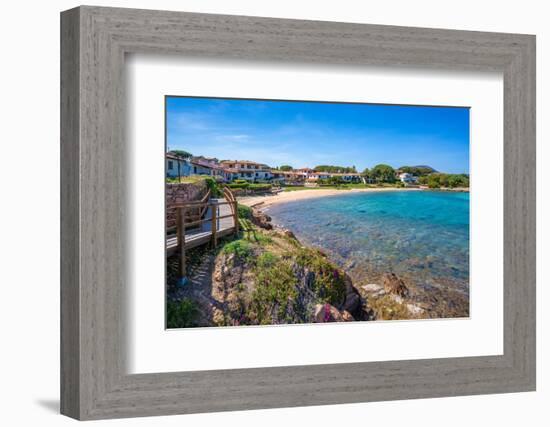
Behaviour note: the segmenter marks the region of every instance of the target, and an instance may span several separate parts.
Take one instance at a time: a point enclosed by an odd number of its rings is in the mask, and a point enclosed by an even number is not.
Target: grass
[[[247,240],[239,239],[240,240],[235,240],[226,244],[223,248],[223,252],[226,254],[233,254],[242,259],[246,260],[250,258],[253,252],[250,244]]]
[[[180,179],[176,177],[167,177],[166,180],[167,183],[171,183],[176,184],[182,182],[180,183],[196,183],[205,180],[205,176],[199,175],[190,175],[192,176],[181,177],[181,182]]]
[[[300,248],[296,256],[296,260],[297,264],[315,273],[314,292],[325,302],[335,305],[341,304],[345,298],[346,292],[345,279],[345,274],[321,254],[318,250],[310,248]]]
[[[288,321],[291,314],[293,304],[297,296],[297,291],[295,285],[296,279],[290,261],[286,260],[278,260],[275,256],[267,255],[268,251],[259,258],[261,265],[255,269],[255,278],[256,286],[251,296],[251,301],[249,317],[256,320],[260,324],[271,324],[274,313],[280,322]]]
[[[190,183],[194,184],[196,183],[205,182],[207,186],[211,191],[211,195],[214,197],[221,197],[223,194],[221,190],[220,186],[216,180],[210,176],[202,175],[190,175],[192,176],[181,177],[181,181],[179,178],[167,177],[165,182],[169,184]]]
[[[249,207],[241,204],[237,204],[237,213],[239,218],[244,219],[250,220],[252,217],[252,208]]]
[[[197,326],[197,322],[200,312],[199,308],[196,302],[188,298],[185,298],[180,301],[168,301],[166,306],[167,318],[167,328],[180,328],[193,327]]]
[[[407,319],[411,318],[409,311],[405,305],[397,302],[389,295],[385,295],[379,298],[369,298],[368,303],[369,306],[374,312],[377,320],[392,320]]]

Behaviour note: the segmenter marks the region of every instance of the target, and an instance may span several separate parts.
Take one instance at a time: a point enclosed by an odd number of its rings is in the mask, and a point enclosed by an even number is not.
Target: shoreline
[[[275,205],[296,201],[347,194],[365,193],[372,192],[403,191],[426,191],[420,188],[391,188],[360,188],[343,190],[333,189],[310,189],[286,192],[284,191],[274,195],[261,195],[238,198],[238,202],[249,207],[255,207],[261,209]]]
[[[417,187],[411,188],[384,187],[380,188],[357,188],[341,190],[335,189],[318,189],[314,188],[296,191],[285,191],[275,194],[238,197],[238,203],[250,207],[261,209],[280,204],[289,202],[307,200],[316,198],[327,197],[346,194],[367,193],[372,192],[407,191],[423,191],[446,192],[469,192],[469,188],[447,188],[433,189]]]

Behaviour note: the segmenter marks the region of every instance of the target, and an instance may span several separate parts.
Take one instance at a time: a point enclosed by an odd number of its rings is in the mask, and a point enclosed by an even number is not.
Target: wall
[[[176,225],[176,212],[174,208],[175,205],[190,201],[199,201],[206,195],[208,188],[205,181],[200,181],[196,183],[166,184],[166,227],[172,227]]]
[[[7,2],[3,4],[1,90],[0,104],[2,109],[0,172],[2,207],[0,211],[0,262],[2,345],[1,423],[8,426],[40,425],[46,427],[76,425],[74,421],[58,415],[59,379],[59,41],[59,11],[79,5],[79,1],[55,0],[51,1]],[[538,392],[316,407],[120,420],[85,425],[134,426],[295,426],[397,425],[411,427],[497,425],[501,427],[530,425],[540,426],[549,424],[550,380],[548,365],[550,336],[548,303],[550,276],[546,260],[550,259],[548,232],[550,213],[548,186],[543,186],[542,167],[550,163],[549,151],[550,127],[547,119],[550,115],[548,84],[550,73],[550,29],[545,2],[539,0],[507,1],[502,0],[446,2],[435,0],[365,2],[350,0],[329,1],[309,0],[154,0],[93,0],[93,4],[114,6],[356,22],[493,31],[536,33],[538,37],[538,135],[539,147],[538,260],[539,305],[538,316]],[[35,182],[39,190],[33,192],[32,205],[27,191],[21,191],[21,184]],[[24,170],[36,170],[37,174],[29,176],[21,170],[21,155],[28,155]]]

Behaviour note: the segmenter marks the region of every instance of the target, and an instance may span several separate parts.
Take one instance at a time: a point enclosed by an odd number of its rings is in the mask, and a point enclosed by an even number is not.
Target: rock
[[[282,232],[283,236],[288,237],[286,238],[296,239],[296,237],[295,235],[292,231],[287,229],[283,229]]]
[[[406,297],[409,295],[409,291],[402,279],[401,279],[394,273],[384,273],[382,277],[382,284],[383,282],[385,292],[391,294],[396,295],[402,297]]]
[[[222,254],[216,261],[213,275],[214,281],[220,288],[231,288],[241,283],[244,269],[239,260],[233,253],[228,255]]]
[[[345,279],[346,292],[346,296],[343,304],[342,309],[352,314],[358,314],[358,311],[361,310],[362,304],[361,296],[357,290],[353,285],[350,277],[346,275]]]
[[[390,298],[396,303],[399,304],[403,304],[404,301],[402,297],[398,295],[392,294],[390,294]]]
[[[425,311],[424,309],[414,304],[408,303],[407,305],[406,303],[407,310],[413,315],[420,315],[424,313]]]
[[[252,214],[252,222],[256,225],[260,227],[265,229],[270,230],[274,227],[271,223],[271,217],[268,215],[262,212],[257,209],[253,209]]]
[[[342,317],[344,321],[348,322],[353,321],[355,321],[354,317],[349,312],[344,310],[342,313]]]
[[[314,312],[314,322],[319,323],[336,322],[345,320],[344,317],[337,308],[329,304],[316,304]]]
[[[360,287],[366,292],[369,293],[377,293],[375,294],[381,293],[385,293],[383,286],[376,284],[367,284]]]

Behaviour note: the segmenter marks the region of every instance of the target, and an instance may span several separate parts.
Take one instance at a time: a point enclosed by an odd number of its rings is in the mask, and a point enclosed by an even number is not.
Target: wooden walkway
[[[208,208],[204,217],[204,221],[199,227],[190,230],[186,230],[185,237],[185,245],[187,250],[205,244],[210,243],[212,239],[212,222],[213,210],[217,209],[216,216],[216,233],[218,238],[234,233],[235,221],[232,207],[228,203],[223,203],[225,199],[211,199]],[[178,250],[178,246],[177,233],[167,237],[166,242],[166,249],[169,256]]]
[[[224,198],[209,198],[209,193],[203,200],[196,202],[190,202],[176,206],[177,214],[177,226],[167,229],[166,242],[166,255],[169,256],[180,253],[180,277],[183,281],[186,276],[186,250],[207,244],[216,247],[219,238],[232,234],[237,234],[239,230],[239,225],[237,207],[237,202],[233,194],[227,187],[223,191]]]

